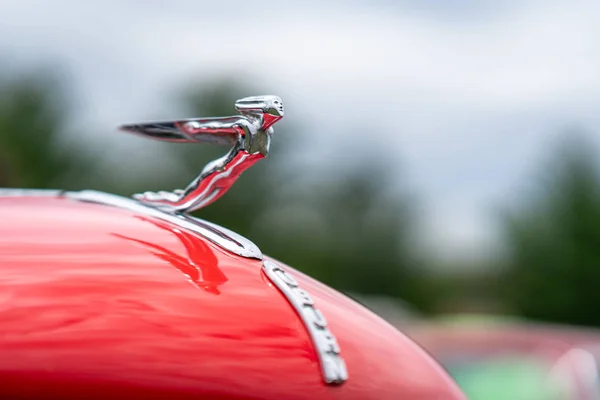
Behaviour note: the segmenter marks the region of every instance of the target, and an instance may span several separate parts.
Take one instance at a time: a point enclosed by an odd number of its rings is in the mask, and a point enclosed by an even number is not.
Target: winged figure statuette
[[[283,103],[279,97],[270,95],[243,98],[237,101],[234,106],[240,115],[225,117],[203,118],[124,125],[121,129],[158,140],[190,143],[205,142],[231,146],[230,151],[224,156],[208,163],[197,177],[184,189],[178,189],[171,192],[164,191],[135,194],[134,198],[143,203],[166,211],[182,213],[190,212],[209,205],[224,194],[244,171],[268,155],[273,130],[272,126],[284,116]]]

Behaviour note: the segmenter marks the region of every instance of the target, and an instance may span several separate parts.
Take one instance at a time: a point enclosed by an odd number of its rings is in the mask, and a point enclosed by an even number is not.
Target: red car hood
[[[317,355],[305,327],[285,297],[272,285],[262,270],[262,262],[230,254],[194,233],[168,222],[123,209],[60,197],[59,196],[0,196],[0,376],[0,398],[119,398],[306,399],[462,399],[459,390],[435,362],[410,340],[370,312],[344,296],[298,272],[290,269],[324,314],[338,340],[350,377],[342,386],[328,386],[322,380]]]

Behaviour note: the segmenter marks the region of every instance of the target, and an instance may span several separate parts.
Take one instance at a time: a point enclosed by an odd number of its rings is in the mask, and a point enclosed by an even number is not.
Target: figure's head
[[[256,96],[248,97],[238,100],[235,105],[236,109],[243,114],[268,114],[274,117],[283,117],[284,111],[282,100],[278,96],[270,95],[265,95],[261,96]]]

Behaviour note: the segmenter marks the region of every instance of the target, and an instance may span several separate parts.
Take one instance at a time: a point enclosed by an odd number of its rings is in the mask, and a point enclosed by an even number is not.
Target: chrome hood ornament
[[[155,139],[166,141],[185,143],[205,142],[231,146],[231,150],[224,156],[208,163],[197,177],[184,189],[178,189],[171,192],[161,191],[136,194],[132,197],[147,205],[169,212],[188,213],[209,205],[224,194],[244,171],[268,155],[273,130],[272,126],[283,117],[284,112],[283,103],[279,97],[270,95],[248,97],[238,100],[235,104],[235,108],[241,115],[226,117],[203,118],[124,125],[121,129]]]

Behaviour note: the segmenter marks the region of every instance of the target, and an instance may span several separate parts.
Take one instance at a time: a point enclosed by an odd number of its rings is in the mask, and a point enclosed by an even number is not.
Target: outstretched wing
[[[240,120],[244,117],[236,116],[234,117],[210,118],[187,119],[185,120],[153,122],[122,125],[120,129],[154,139],[159,140],[173,142],[201,142],[212,143],[222,145],[234,145],[239,140],[240,132],[239,130]]]

